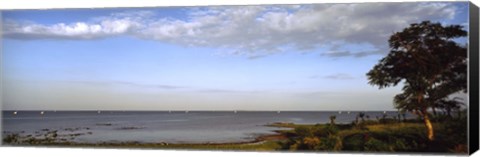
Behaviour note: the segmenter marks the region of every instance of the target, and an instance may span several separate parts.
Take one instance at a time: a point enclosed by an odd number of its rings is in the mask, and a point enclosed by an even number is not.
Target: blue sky
[[[122,110],[393,110],[392,97],[401,91],[399,87],[382,89],[368,85],[365,74],[388,52],[387,41],[392,32],[400,31],[411,23],[429,20],[450,24],[467,25],[467,3],[387,3],[242,6],[105,9],[23,10],[2,11],[3,77],[3,107],[8,110],[37,109],[70,110],[103,110],[107,109]]]

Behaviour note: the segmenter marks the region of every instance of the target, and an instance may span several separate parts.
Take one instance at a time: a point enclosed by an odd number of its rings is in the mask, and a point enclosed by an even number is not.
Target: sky
[[[337,4],[280,5],[226,6],[89,9],[21,10],[2,11],[2,102],[4,110],[287,110],[359,110],[363,111],[378,110],[394,110],[393,96],[401,92],[401,87],[393,87],[380,90],[368,84],[366,73],[382,58],[388,53],[388,37],[413,23],[429,20],[447,25],[456,24],[468,27],[468,2],[423,2],[419,3],[359,3]],[[466,42],[465,38],[457,41]]]

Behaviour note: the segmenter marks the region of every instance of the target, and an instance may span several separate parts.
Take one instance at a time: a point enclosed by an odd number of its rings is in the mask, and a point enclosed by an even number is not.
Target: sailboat
[[[278,114],[282,111],[277,111],[277,115]]]
[[[352,112],[348,111],[347,114],[350,114]]]
[[[102,113],[100,112],[102,111],[97,111],[98,114]]]
[[[342,114],[342,111],[337,112],[340,114]]]
[[[44,111],[41,111],[40,114],[43,115],[44,113]]]
[[[235,109],[234,111],[235,115],[237,112]]]
[[[14,111],[13,114],[16,115],[17,115],[17,111]]]

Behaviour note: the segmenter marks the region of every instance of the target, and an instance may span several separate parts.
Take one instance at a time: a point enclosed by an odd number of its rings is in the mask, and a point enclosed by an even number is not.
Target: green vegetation
[[[467,51],[466,46],[462,46],[456,43],[454,39],[464,37],[468,34],[461,25],[457,25],[443,26],[439,23],[433,23],[429,21],[424,21],[420,23],[415,23],[404,29],[403,31],[394,33],[389,39],[390,53],[382,59],[366,74],[371,85],[378,86],[380,89],[392,86],[403,85],[402,92],[394,97],[395,107],[403,111],[413,112],[422,117],[427,130],[428,140],[433,141],[435,137],[434,131],[429,110],[436,116],[436,109],[443,109],[449,115],[452,110],[459,108],[460,102],[455,99],[450,98],[451,95],[462,91],[466,93],[467,85]]]
[[[415,120],[402,120],[398,118],[384,118],[376,121],[370,120],[366,120],[362,122],[343,125],[337,125],[327,124],[288,126],[294,128],[293,130],[284,132],[288,140],[282,141],[282,150],[322,151],[349,151],[372,152],[426,152],[463,153],[467,153],[467,123],[465,115],[434,123],[434,129],[437,133],[438,140],[433,141],[429,140],[428,135],[424,132],[425,126],[421,119]],[[437,117],[433,117],[432,121],[437,121]]]
[[[291,123],[275,123],[267,126],[291,128],[293,130],[280,130],[278,135],[262,136],[251,142],[239,143],[209,144],[211,143],[197,144],[140,143],[135,142],[125,143],[109,143],[87,144],[68,142],[68,136],[71,139],[82,134],[59,135],[56,131],[44,130],[44,135],[22,135],[14,133],[4,135],[3,140],[4,144],[24,145],[90,146],[101,147],[155,148],[176,149],[240,150],[270,151],[274,150],[331,151],[391,152],[436,152],[467,153],[467,120],[466,111],[460,111],[462,103],[456,98],[450,99],[451,95],[462,91],[466,92],[467,83],[466,48],[455,43],[454,38],[465,37],[467,33],[460,25],[443,26],[439,23],[424,22],[416,24],[412,24],[401,32],[394,33],[389,40],[391,52],[367,73],[370,84],[380,87],[380,89],[401,84],[403,92],[395,96],[392,100],[401,113],[389,119],[386,114],[373,120],[363,112],[359,113],[354,121],[350,124],[335,124],[336,116],[330,116],[330,124],[298,125]],[[405,119],[405,112],[411,112],[418,115],[418,119]],[[119,128],[127,130],[139,128],[133,127]],[[113,124],[96,124],[102,126],[109,126]],[[444,114],[436,112],[442,109]]]
[[[110,143],[97,143],[93,144],[85,143],[77,143],[70,140],[78,136],[82,136],[77,133],[67,134],[58,134],[56,130],[52,130],[44,129],[41,133],[34,135],[25,135],[17,133],[4,134],[3,140],[4,144],[26,146],[31,145],[81,147],[127,148],[176,149],[217,150],[235,150],[258,151],[348,151],[371,152],[432,152],[455,153],[467,153],[467,124],[466,111],[462,111],[456,116],[446,119],[441,116],[432,116],[432,120],[434,124],[438,139],[434,141],[428,140],[427,134],[423,131],[425,128],[421,119],[413,119],[387,118],[385,116],[377,120],[363,120],[357,123],[355,121],[350,124],[337,124],[333,123],[323,124],[303,124],[299,125],[291,123],[277,123],[269,124],[266,126],[291,128],[288,130],[281,130],[275,131],[279,134],[259,136],[255,141],[236,143],[207,143],[191,144],[151,143],[130,142]]]

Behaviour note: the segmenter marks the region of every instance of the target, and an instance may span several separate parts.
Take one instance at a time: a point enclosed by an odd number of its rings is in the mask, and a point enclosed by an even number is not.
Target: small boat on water
[[[173,111],[169,110],[168,113],[171,113]]]
[[[340,114],[342,114],[342,111],[337,112]]]
[[[385,114],[388,112],[386,111],[382,112]]]
[[[102,111],[97,111],[98,114],[102,113],[100,112]]]
[[[185,113],[189,113],[188,109],[186,112],[185,110]]]
[[[277,111],[277,114],[281,113],[281,111]]]
[[[17,115],[17,111],[14,111],[13,114],[16,115]]]
[[[235,115],[237,112],[235,109],[234,111]]]
[[[44,115],[44,111],[41,111],[40,114],[43,115]]]
[[[348,111],[347,114],[350,114],[352,112]]]

